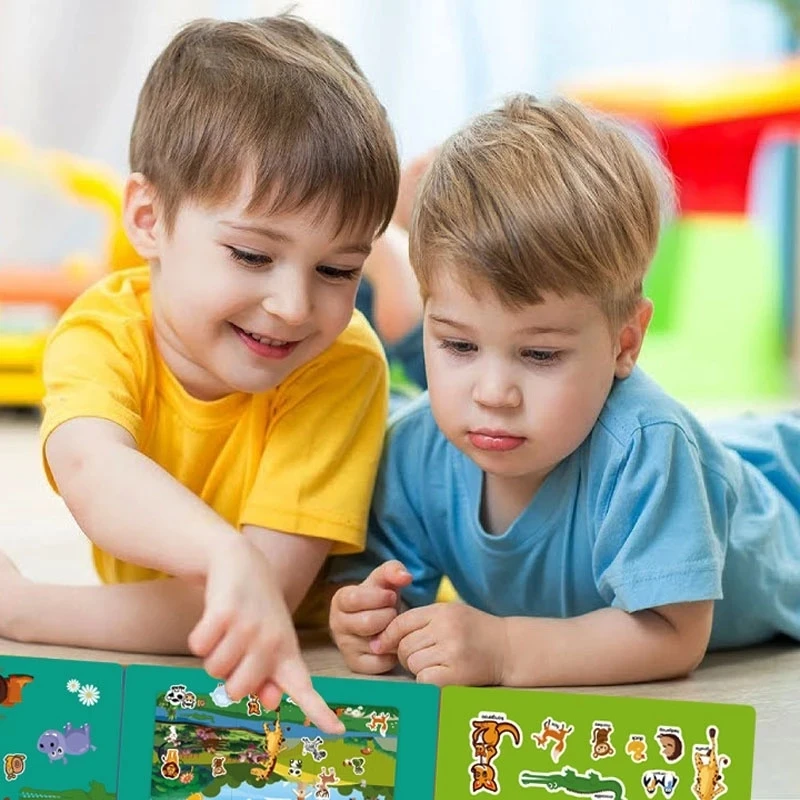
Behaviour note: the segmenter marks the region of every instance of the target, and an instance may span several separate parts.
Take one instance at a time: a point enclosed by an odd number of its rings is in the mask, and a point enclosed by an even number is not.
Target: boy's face
[[[311,209],[271,216],[245,214],[249,193],[243,193],[236,201],[212,209],[186,204],[179,211],[171,233],[167,234],[157,218],[152,230],[153,252],[147,255],[153,267],[153,312],[155,335],[163,358],[189,393],[201,399],[214,399],[238,391],[253,393],[268,390],[329,347],[350,323],[362,265],[369,251],[371,236],[337,232],[332,215],[319,222]]]
[[[535,491],[549,472],[582,443],[596,422],[616,376],[627,375],[634,364],[619,354],[626,349],[626,338],[614,335],[602,310],[586,296],[575,294],[564,299],[549,293],[543,302],[515,312],[502,305],[488,288],[479,301],[444,270],[431,289],[424,313],[424,348],[431,406],[436,421],[447,438],[488,474],[500,479],[512,479]]]

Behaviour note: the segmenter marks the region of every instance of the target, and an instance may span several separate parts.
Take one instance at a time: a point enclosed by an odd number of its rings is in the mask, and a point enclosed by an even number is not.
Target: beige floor
[[[800,647],[787,644],[734,653],[711,655],[693,677],[683,681],[604,689],[606,693],[701,701],[743,703],[755,706],[757,713],[757,734],[753,798],[800,798]],[[49,491],[40,468],[35,422],[0,413],[0,547],[15,558],[25,574],[37,580],[55,580],[78,584],[94,581],[86,543],[58,498]],[[157,659],[138,656],[27,646],[0,639],[0,653],[150,663],[196,663],[192,658]],[[308,641],[305,651],[313,674],[348,675],[335,650],[324,641]]]

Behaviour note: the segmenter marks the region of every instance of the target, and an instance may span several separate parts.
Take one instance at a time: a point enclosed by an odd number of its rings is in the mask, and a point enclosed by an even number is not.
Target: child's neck
[[[494,535],[503,534],[528,506],[545,479],[546,475],[528,475],[517,478],[505,478],[484,472],[483,478],[480,516],[480,522],[487,533]]]

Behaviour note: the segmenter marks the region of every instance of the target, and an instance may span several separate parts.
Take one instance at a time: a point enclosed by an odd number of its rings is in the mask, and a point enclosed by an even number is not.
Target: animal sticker
[[[234,700],[230,698],[226,691],[223,683],[218,683],[217,687],[209,694],[210,698],[217,707],[222,708],[226,708],[234,704]]]
[[[369,715],[369,720],[366,724],[366,726],[370,731],[379,732],[382,737],[385,737],[388,732],[388,726],[390,722],[398,719],[389,712],[379,712],[371,711]]]
[[[302,756],[310,755],[316,763],[327,759],[327,751],[320,746],[325,743],[321,736],[317,736],[313,741],[308,737],[301,737],[302,746]]]
[[[181,743],[178,738],[177,730],[175,725],[170,725],[169,728],[168,733],[165,737],[164,741],[174,747],[178,747]]]
[[[515,747],[519,747],[522,740],[522,734],[518,725],[509,719],[503,713],[483,712],[477,717],[470,720],[471,726],[470,742],[474,761],[468,768],[471,780],[470,790],[473,795],[479,792],[499,793],[500,789],[498,766],[493,763],[500,753],[501,739],[506,735],[511,738]]]
[[[22,702],[22,694],[24,687],[34,680],[32,676],[24,674],[14,674],[7,677],[0,676],[0,706],[10,707]]]
[[[614,777],[605,777],[592,770],[588,770],[585,774],[581,774],[569,767],[564,767],[561,772],[540,773],[524,770],[519,775],[519,785],[526,788],[533,787],[546,788],[550,793],[557,792],[563,792],[568,795],[596,798],[613,798],[613,800],[625,800],[625,788],[622,782]]]
[[[177,685],[171,685],[167,692],[165,694],[164,698],[167,703],[174,707],[180,707],[186,696],[187,687],[181,683]]]
[[[647,745],[645,735],[631,734],[625,748],[625,752],[631,759],[634,763],[644,763],[647,759]]]
[[[329,786],[337,784],[339,780],[334,768],[332,766],[328,768],[323,767],[318,775],[315,785],[315,791],[314,796],[315,800],[329,800],[330,796]]]
[[[592,748],[591,755],[592,760],[598,760],[613,756],[616,752],[611,741],[611,736],[614,729],[612,723],[603,721],[594,721],[591,736],[591,744]]]
[[[719,755],[718,750],[717,739],[718,729],[711,725],[707,730],[708,743],[703,745],[693,745],[693,763],[695,779],[690,790],[698,800],[712,800],[726,793],[728,788],[724,780],[723,769],[730,765],[731,761],[727,755]]]
[[[257,695],[253,694],[248,695],[247,708],[247,713],[248,717],[253,716],[262,716],[262,708],[261,703]]]
[[[550,755],[553,762],[558,763],[559,759],[566,749],[566,741],[568,736],[574,731],[574,727],[564,722],[556,722],[551,717],[547,717],[542,724],[541,730],[537,733],[531,734],[531,737],[536,744],[537,748],[546,749],[551,740],[554,744],[550,750]]]
[[[263,772],[266,772],[265,781],[272,773],[277,763],[279,754],[286,748],[285,740],[280,722],[280,715],[278,712],[272,729],[269,728],[268,723],[263,723],[264,735],[264,751],[267,757],[263,765]]]
[[[671,764],[679,762],[683,757],[685,748],[683,736],[680,728],[676,727],[663,726],[659,726],[655,736],[660,748],[660,753],[664,760]]]
[[[302,759],[290,759],[289,761],[288,776],[293,777],[299,778],[302,774],[302,770],[303,764]]]
[[[176,780],[181,774],[179,749],[169,748],[166,753],[162,755],[162,763],[160,771],[163,777],[167,780]]]
[[[493,793],[499,793],[499,785],[497,781],[497,776],[495,768],[490,764],[473,763],[470,768],[470,773],[472,777],[471,792],[474,795],[482,791]]]
[[[650,798],[654,797],[660,787],[662,795],[666,798],[671,798],[679,782],[679,778],[675,772],[663,770],[647,770],[642,777],[642,785],[648,797]]]
[[[360,776],[364,774],[365,766],[365,758],[360,756],[343,760],[343,765],[351,767],[354,775]]]
[[[220,756],[218,757],[213,757],[212,764],[212,776],[217,778],[228,773],[225,767],[226,756]]]
[[[77,728],[73,728],[70,722],[64,726],[63,732],[53,729],[46,730],[39,738],[37,745],[38,750],[49,757],[51,763],[59,760],[67,764],[67,755],[76,756],[82,755],[91,750],[96,750],[95,746],[91,744],[90,729],[89,724],[85,724]]]
[[[3,761],[3,769],[6,781],[11,781],[16,780],[18,776],[25,772],[26,755],[18,753],[5,755]]]

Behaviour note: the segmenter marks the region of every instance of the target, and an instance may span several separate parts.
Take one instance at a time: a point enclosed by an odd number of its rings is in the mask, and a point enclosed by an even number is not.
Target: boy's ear
[[[154,188],[141,173],[132,173],[128,178],[124,187],[123,200],[123,222],[128,238],[141,257],[149,261],[158,258],[160,229],[157,204]]]
[[[643,297],[639,302],[634,312],[628,321],[621,328],[618,335],[618,346],[619,350],[616,360],[615,377],[620,378],[626,378],[631,374],[638,359],[646,332],[653,315],[653,301]]]

